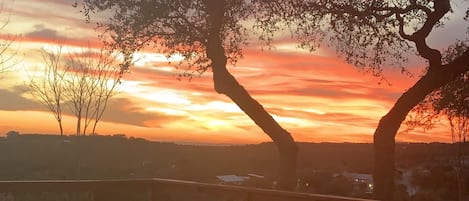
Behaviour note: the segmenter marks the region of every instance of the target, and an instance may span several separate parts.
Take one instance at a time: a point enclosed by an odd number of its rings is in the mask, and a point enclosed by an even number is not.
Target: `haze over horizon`
[[[360,72],[353,66],[347,63],[325,44],[315,52],[310,52],[297,48],[297,44],[286,32],[280,40],[276,40],[271,49],[259,44],[254,36],[244,51],[244,57],[234,66],[230,66],[229,70],[238,78],[240,82],[274,117],[297,141],[308,142],[372,142],[374,131],[380,118],[389,110],[400,95],[416,81],[426,64],[409,53],[409,70],[414,76],[402,75],[399,68],[389,68],[385,70],[384,75],[388,82],[364,72]],[[159,141],[167,141],[196,143],[232,144],[255,143],[271,141],[239,108],[226,97],[215,92],[210,72],[194,76],[190,81],[186,79],[178,80],[177,75],[180,71],[163,55],[147,50],[136,55],[136,62],[130,73],[125,75],[118,95],[112,99],[97,130],[101,134],[124,134]],[[77,51],[88,47],[99,48],[101,44],[98,38],[100,31],[95,29],[94,23],[85,24],[85,18],[78,8],[71,7],[75,0],[45,0],[40,2],[32,0],[5,1],[1,19],[9,18],[8,24],[0,33],[4,39],[10,34],[21,35],[12,46],[18,50],[13,70],[2,74],[1,78],[4,83],[0,87],[0,135],[14,129],[22,133],[58,133],[57,123],[47,109],[32,98],[25,88],[25,82],[34,70],[41,67],[42,60],[40,52],[41,47],[50,50],[56,48],[62,43],[66,51]],[[443,121],[435,129],[425,132],[420,129],[397,135],[397,141],[406,142],[452,142],[448,126]],[[453,35],[436,33],[431,36],[431,44],[441,49],[451,41],[464,36],[465,32],[460,25],[466,6],[454,5],[453,19],[445,25],[445,29],[454,29]],[[67,113],[64,119],[65,133],[71,134],[75,132],[73,115]],[[177,61],[177,57],[169,60]]]

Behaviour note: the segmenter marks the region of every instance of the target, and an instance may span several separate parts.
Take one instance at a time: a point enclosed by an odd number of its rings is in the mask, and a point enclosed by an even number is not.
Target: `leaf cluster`
[[[407,118],[405,124],[412,129],[416,127],[421,127],[425,130],[431,129],[441,116],[446,117],[450,120],[457,118],[469,118],[469,73],[466,72],[459,75],[456,79],[434,91],[430,94],[418,105],[413,109]],[[458,41],[447,49],[443,58],[443,62],[447,63],[452,61],[460,56],[465,52],[469,45],[469,41]]]
[[[272,1],[266,4],[262,4],[264,12],[258,14],[256,18],[256,26],[262,30],[261,40],[271,42],[275,32],[282,30],[282,27],[287,26],[291,28],[293,37],[300,41],[302,47],[314,50],[321,45],[324,44],[335,49],[339,55],[343,56],[347,62],[353,64],[359,69],[371,73],[376,76],[382,76],[383,67],[388,66],[398,67],[405,74],[410,74],[404,66],[408,61],[409,52],[418,54],[429,61],[438,60],[438,53],[427,46],[425,40],[433,29],[444,24],[441,17],[445,15],[449,6],[449,1],[429,0],[388,0],[384,1],[368,0],[290,0],[288,1]]]
[[[98,12],[112,13],[108,21],[98,25],[105,30],[107,37],[111,39],[107,45],[113,49],[122,51],[129,61],[134,52],[148,48],[155,48],[169,57],[173,55],[181,55],[185,60],[179,64],[186,67],[182,76],[190,76],[194,73],[203,73],[210,67],[210,61],[205,54],[211,26],[210,13],[210,5],[217,1],[211,0],[198,0],[194,1],[184,0],[123,0],[119,1],[107,0],[82,0],[85,15],[89,17]],[[219,36],[222,40],[225,53],[229,62],[234,63],[242,56],[242,46],[246,44],[247,29],[241,25],[251,12],[250,3],[243,0],[225,0],[223,4],[223,26]]]

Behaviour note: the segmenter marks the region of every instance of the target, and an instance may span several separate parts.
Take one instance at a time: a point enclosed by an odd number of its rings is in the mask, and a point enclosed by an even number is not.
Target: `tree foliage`
[[[84,0],[83,5],[84,13],[88,18],[94,13],[105,10],[112,10],[113,14],[107,23],[98,23],[99,27],[104,28],[105,32],[103,35],[108,47],[123,52],[127,59],[131,59],[132,54],[136,51],[142,50],[146,48],[150,48],[165,54],[169,57],[176,55],[184,57],[184,64],[186,72],[181,75],[186,76],[190,76],[194,73],[203,73],[209,69],[211,62],[207,56],[206,49],[208,45],[208,40],[212,23],[209,18],[208,9],[209,1],[191,1],[183,0],[173,1],[169,0],[147,1],[136,1],[132,0],[114,1],[106,1]],[[238,59],[242,57],[242,48],[246,43],[247,30],[240,22],[246,19],[248,14],[252,11],[248,3],[241,0],[227,0],[221,9],[225,9],[223,17],[223,27],[218,34],[221,38],[225,54],[229,62],[234,64]]]
[[[451,11],[451,0],[389,0],[383,1],[349,0],[309,0],[305,1],[291,0],[289,1],[272,1],[268,4],[264,4],[264,12],[259,13],[257,25],[265,32],[261,37],[268,41],[272,39],[273,33],[287,24],[291,28],[293,36],[300,41],[301,46],[313,49],[324,43],[332,47],[350,63],[359,68],[378,76],[382,76],[383,68],[392,65],[399,67],[403,72],[407,72],[408,52],[414,52],[428,63],[428,68],[416,83],[399,98],[391,109],[380,121],[374,135],[375,151],[375,193],[378,199],[385,200],[392,200],[393,188],[395,135],[410,110],[426,97],[430,93],[455,79],[463,73],[469,71],[469,52],[466,46],[461,49],[461,54],[445,61],[440,50],[433,47],[428,43],[428,36],[438,28],[444,30],[443,22],[449,18],[447,14]],[[469,11],[466,11],[466,21]]]
[[[425,130],[428,130],[434,127],[434,124],[438,122],[441,117],[447,118],[450,122],[459,118],[469,117],[469,74],[467,72],[461,74],[455,79],[447,84],[434,91],[425,97],[417,106],[413,108],[411,112],[407,117],[405,124],[411,129],[421,127]],[[447,63],[462,55],[469,45],[469,41],[459,41],[455,44],[450,46],[445,52],[442,62]]]
[[[465,196],[467,196],[464,170],[465,168],[464,159],[465,154],[462,150],[469,137],[469,72],[467,72],[462,74],[454,80],[429,94],[423,101],[412,110],[406,123],[411,129],[415,127],[423,127],[424,129],[428,129],[432,128],[433,124],[438,121],[441,117],[445,117],[450,125],[452,140],[456,145],[455,158],[453,166],[456,173],[456,178],[458,190],[458,196],[459,200],[463,200]],[[445,52],[443,59],[444,62],[449,62],[461,55],[468,46],[468,42],[460,41],[457,43],[449,47]]]
[[[181,55],[184,59],[180,66],[184,66],[185,73],[180,76],[190,76],[194,73],[202,73],[211,68],[213,75],[214,87],[216,92],[226,95],[230,98],[277,144],[281,160],[280,171],[280,186],[284,188],[293,187],[295,183],[295,178],[297,147],[291,135],[277,123],[261,104],[257,102],[226,68],[229,63],[233,64],[242,57],[242,48],[246,43],[247,31],[242,22],[253,15],[255,6],[251,1],[237,0],[198,0],[194,1],[182,0],[156,0],[152,1],[142,0],[123,0],[119,1],[103,0],[83,0],[77,5],[82,5],[84,14],[89,18],[92,14],[98,12],[111,13],[109,20],[97,25],[105,30],[104,38],[111,49],[121,51],[127,61],[123,67],[128,67],[132,59],[132,55],[135,51],[152,49],[150,50],[164,53],[168,56]]]
[[[376,76],[382,76],[383,67],[391,65],[400,67],[403,72],[407,72],[405,65],[408,60],[408,52],[413,52],[409,32],[416,33],[425,20],[424,14],[431,15],[430,1],[365,1],[361,0],[345,1],[340,0],[304,1],[298,1],[292,0],[286,5],[280,2],[268,4],[259,4],[265,6],[265,12],[257,14],[257,25],[263,32],[262,39],[269,41],[273,39],[275,32],[281,30],[285,26],[292,26],[292,36],[300,42],[300,46],[313,51],[321,45],[326,45],[334,49],[350,63],[362,70],[369,72]]]

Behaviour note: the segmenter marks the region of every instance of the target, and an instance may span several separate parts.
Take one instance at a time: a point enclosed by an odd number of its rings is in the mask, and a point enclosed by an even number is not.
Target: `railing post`
[[[146,201],[156,201],[156,199],[152,196],[154,196],[153,191],[153,189],[151,185],[148,185],[146,191]]]
[[[104,201],[108,200],[107,194],[109,194],[103,190],[104,189],[99,188],[93,191],[93,201]]]
[[[248,191],[246,193],[246,201],[251,201],[252,195],[252,193]]]
[[[98,188],[93,192],[94,194],[94,201],[126,201],[128,200],[128,196],[126,196],[126,194],[116,189],[102,188]]]

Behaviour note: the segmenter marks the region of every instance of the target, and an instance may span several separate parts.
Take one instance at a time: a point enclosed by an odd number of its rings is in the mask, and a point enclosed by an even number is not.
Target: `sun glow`
[[[187,106],[187,110],[196,111],[204,111],[215,110],[228,113],[242,113],[241,109],[235,104],[233,103],[228,103],[220,101],[211,101],[205,104],[192,104]]]
[[[395,72],[388,73],[391,68],[385,67],[386,78],[392,85],[378,85],[379,79],[361,72],[336,55],[332,46],[323,45],[314,52],[299,48],[297,41],[285,35],[278,35],[279,39],[272,42],[272,48],[268,50],[260,44],[254,41],[243,47],[243,56],[234,66],[230,65],[228,69],[239,82],[273,117],[284,129],[290,131],[296,141],[337,141],[350,140],[356,142],[372,142],[374,131],[381,117],[387,113],[401,94],[416,82],[418,76],[410,78]],[[270,140],[266,134],[229,98],[214,91],[212,73],[210,69],[203,75],[194,77],[190,81],[177,79],[177,73],[185,69],[174,68],[185,58],[181,55],[176,54],[169,57],[155,49],[148,48],[134,54],[132,60],[134,64],[123,78],[116,96],[111,99],[103,118],[103,125],[99,125],[98,132],[102,134],[124,133],[129,136],[134,136],[157,140],[203,141],[208,143],[218,141],[233,143],[257,143]],[[33,77],[43,78],[44,61],[41,54],[41,48],[53,54],[62,46],[63,54],[84,52],[90,50],[99,52],[102,44],[96,36],[103,33],[94,28],[94,23],[86,24],[83,14],[78,9],[57,0],[42,1],[22,0],[13,4],[8,24],[2,31],[3,39],[8,38],[8,33],[19,36],[12,47],[14,53],[18,49],[15,59],[16,65],[7,72],[1,72],[0,101],[0,135],[10,129],[25,132],[57,133],[57,126],[52,115],[46,112],[46,108],[33,99],[25,84]],[[439,125],[439,129],[432,130],[433,134],[420,132],[396,136],[401,141],[444,141],[451,142],[451,137],[446,134],[447,125]],[[67,132],[74,133],[75,118],[68,110],[65,115]],[[425,62],[409,61],[409,71],[420,73],[424,68]],[[447,36],[433,35],[431,42],[442,40],[446,44]],[[36,11],[49,9],[58,11],[53,14]],[[117,54],[118,59],[123,60],[122,54]],[[445,26],[457,27],[449,22]]]
[[[174,109],[168,108],[162,108],[148,107],[150,108],[146,108],[146,111],[162,113],[166,115],[175,116],[185,116],[189,114],[186,111]]]
[[[169,57],[163,54],[155,53],[140,52],[136,52],[133,56],[133,64],[138,67],[142,67],[153,63],[162,63],[179,62],[184,60],[184,57],[178,54],[176,54],[169,56]]]
[[[320,125],[320,124],[306,120],[298,118],[292,117],[287,117],[275,115],[272,115],[274,119],[280,123],[288,124],[291,127],[316,127]]]
[[[230,124],[222,120],[217,120],[211,119],[213,120],[209,120],[206,124],[209,129],[214,130],[218,130],[223,129],[227,127],[231,127]]]

